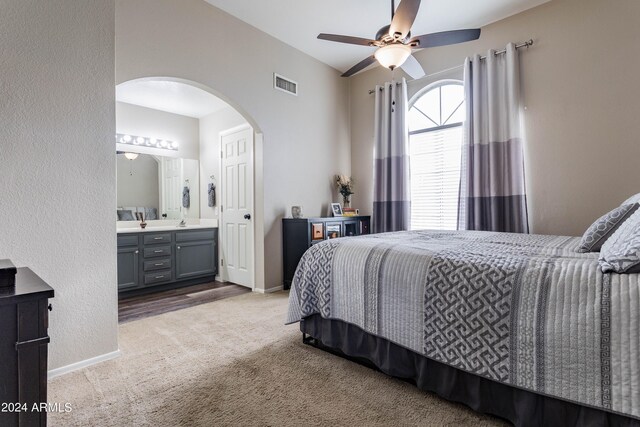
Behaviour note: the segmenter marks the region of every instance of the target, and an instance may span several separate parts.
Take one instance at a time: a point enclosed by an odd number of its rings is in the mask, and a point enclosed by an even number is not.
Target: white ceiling
[[[215,6],[282,41],[343,72],[372,53],[375,49],[370,47],[349,45],[318,40],[317,35],[322,32],[370,38],[374,38],[377,30],[390,23],[391,0],[232,0],[204,0]],[[412,32],[413,36],[434,32],[467,28],[478,28],[544,3],[551,0],[422,0],[421,7]]]
[[[228,106],[227,103],[210,93],[190,85],[178,82],[158,80],[148,80],[144,79],[122,83],[116,87],[116,100],[122,102],[195,118],[201,118]]]

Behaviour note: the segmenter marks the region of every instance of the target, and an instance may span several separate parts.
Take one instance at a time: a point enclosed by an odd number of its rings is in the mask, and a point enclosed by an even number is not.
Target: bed
[[[296,271],[289,296],[287,323],[298,322],[307,342],[363,362],[386,373],[415,383],[421,388],[522,425],[640,425],[640,274],[603,274],[598,263],[598,253],[577,253],[580,238],[485,232],[410,231],[330,240],[313,245],[303,256]]]

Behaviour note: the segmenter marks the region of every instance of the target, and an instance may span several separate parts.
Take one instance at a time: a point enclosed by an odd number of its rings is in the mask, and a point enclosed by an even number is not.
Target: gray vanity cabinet
[[[149,289],[162,285],[167,288],[205,282],[214,280],[217,273],[217,245],[218,233],[216,228],[198,228],[192,229],[157,232],[152,231],[128,233],[122,233],[118,235],[118,286],[119,292],[128,294],[135,291],[145,292]]]
[[[193,231],[186,231],[176,235],[176,279],[185,279],[202,275],[215,274],[217,267],[216,241],[215,239],[214,230],[195,230]]]
[[[124,290],[138,287],[140,274],[139,273],[139,254],[138,245],[134,246],[118,247],[117,263],[118,265],[118,290]]]
[[[176,258],[176,279],[183,279],[206,274],[211,274],[215,273],[216,265],[214,258],[215,246],[214,242],[190,242],[188,243],[181,243],[177,245]]]

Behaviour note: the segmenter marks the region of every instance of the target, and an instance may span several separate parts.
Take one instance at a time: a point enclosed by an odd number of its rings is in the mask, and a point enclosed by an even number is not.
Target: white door
[[[161,163],[161,194],[162,198],[160,214],[167,214],[167,219],[181,219],[182,200],[181,198],[182,192],[182,170],[181,159],[177,158],[169,158],[163,157]]]
[[[254,282],[254,248],[253,203],[254,192],[253,183],[253,129],[249,127],[242,127],[221,133],[222,178],[221,233],[221,270],[223,279],[241,285],[253,288]]]

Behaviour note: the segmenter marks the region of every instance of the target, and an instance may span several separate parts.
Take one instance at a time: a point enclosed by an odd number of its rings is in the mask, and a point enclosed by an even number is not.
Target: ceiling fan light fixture
[[[134,160],[138,157],[138,153],[129,152],[125,152],[124,154],[127,159],[130,160]]]
[[[387,68],[392,69],[399,67],[404,63],[411,54],[411,49],[409,46],[399,43],[395,43],[379,48],[374,54],[376,60],[383,66]]]

